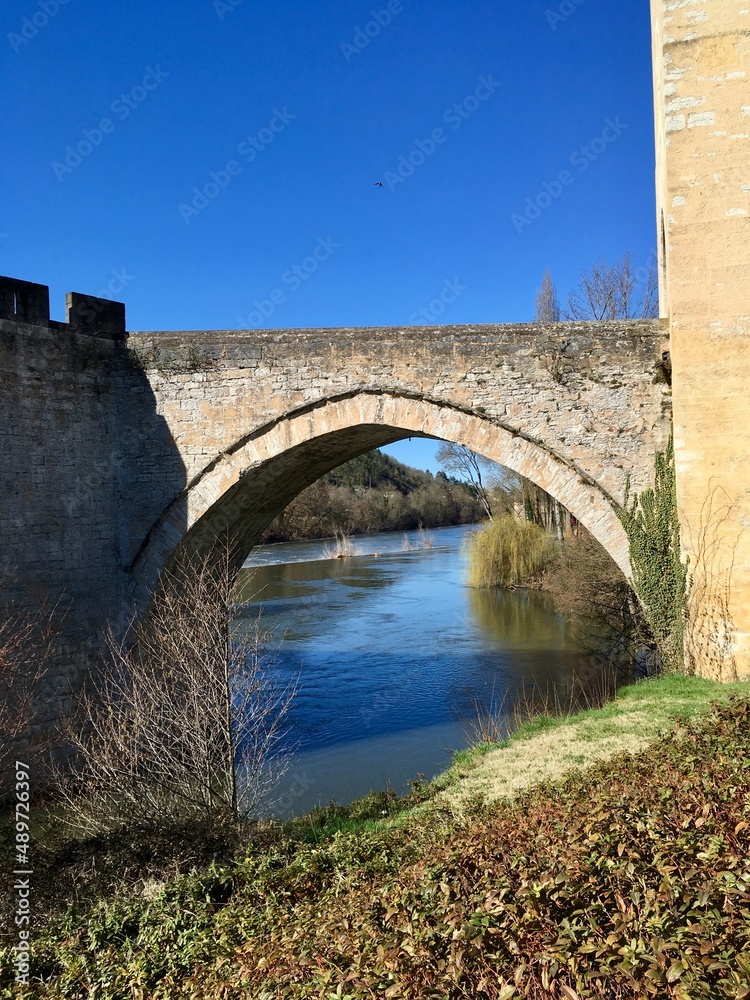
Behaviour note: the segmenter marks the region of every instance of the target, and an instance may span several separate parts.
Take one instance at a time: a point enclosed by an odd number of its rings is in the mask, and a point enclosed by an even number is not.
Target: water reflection
[[[475,591],[464,586],[464,527],[431,531],[432,547],[404,551],[403,534],[355,540],[371,552],[346,559],[322,559],[322,544],[277,545],[253,552],[254,567],[246,570],[240,583],[240,595],[263,605],[263,620],[275,630],[278,647],[277,669],[280,682],[299,677],[297,700],[290,713],[292,739],[301,745],[292,771],[298,778],[294,794],[285,786],[279,790],[278,801],[293,799],[293,813],[336,798],[340,803],[390,782],[400,791],[419,772],[431,776],[448,765],[452,752],[465,744],[466,733],[459,719],[472,715],[477,700],[486,702],[506,691],[510,698],[530,685],[564,690],[583,663],[548,595],[531,591]],[[419,545],[416,533],[406,544]],[[284,562],[285,550],[293,562]]]

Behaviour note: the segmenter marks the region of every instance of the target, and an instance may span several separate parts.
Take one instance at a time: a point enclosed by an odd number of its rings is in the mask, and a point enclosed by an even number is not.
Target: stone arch
[[[600,542],[626,576],[630,579],[629,542],[616,512],[616,504],[606,491],[572,462],[499,421],[469,409],[422,396],[395,395],[376,391],[360,391],[318,401],[290,412],[246,435],[204,468],[163,513],[146,537],[131,568],[136,604],[142,607],[149,601],[160,575],[179,551],[198,552],[207,550],[222,533],[230,531],[240,565],[269,523],[300,492],[330,470],[364,452],[410,436],[428,437],[462,444],[534,482],[562,503]]]

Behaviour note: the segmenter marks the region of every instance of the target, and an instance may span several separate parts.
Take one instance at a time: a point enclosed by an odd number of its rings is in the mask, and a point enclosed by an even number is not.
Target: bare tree
[[[490,520],[494,517],[487,487],[485,485],[482,474],[482,468],[489,469],[494,464],[480,456],[464,445],[458,445],[451,442],[443,442],[436,452],[436,458],[439,464],[447,471],[456,473],[471,484],[487,516]]]
[[[635,668],[638,673],[653,673],[658,662],[654,641],[637,598],[620,570],[598,542],[585,529],[580,528],[577,538],[560,548],[556,565],[547,578],[547,589],[554,595],[557,609],[565,614],[570,626],[570,635],[581,651],[587,654],[592,665],[598,668],[605,666],[627,676]]]
[[[84,830],[102,830],[133,821],[146,824],[197,819],[239,823],[259,806],[266,792],[283,771],[289,758],[283,749],[283,720],[295,691],[293,685],[276,683],[268,669],[267,636],[257,617],[238,616],[248,605],[234,605],[229,552],[188,561],[164,582],[131,649],[110,641],[111,655],[93,692],[83,700],[83,710],[71,738],[78,762],[73,775],[63,786],[72,824]]]
[[[549,268],[545,273],[539,290],[536,297],[536,323],[558,323],[562,317],[556,288],[552,280]]]
[[[38,756],[44,749],[43,740],[31,738],[34,700],[38,697],[39,686],[46,673],[53,631],[51,614],[26,610],[11,602],[2,601],[0,617],[0,770],[0,799],[7,794],[6,781],[12,772],[11,763],[15,754],[23,753],[25,760],[31,754]]]
[[[603,259],[593,265],[589,271],[582,271],[579,283],[568,295],[567,319],[584,321],[644,318],[658,317],[658,276],[655,263],[639,268],[634,267],[634,258],[626,251],[621,261],[610,265]]]
[[[521,519],[535,523],[561,540],[577,531],[577,523],[566,508],[552,496],[530,480],[506,469],[501,469],[500,475],[490,475],[488,484],[493,510],[512,514]]]

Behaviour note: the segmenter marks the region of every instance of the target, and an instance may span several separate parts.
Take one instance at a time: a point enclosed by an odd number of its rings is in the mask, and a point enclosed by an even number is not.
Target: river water
[[[304,813],[316,804],[345,803],[371,790],[393,786],[399,794],[407,790],[406,782],[420,774],[431,778],[449,765],[453,752],[467,745],[466,720],[476,717],[476,704],[511,696],[529,686],[563,691],[585,666],[549,596],[535,591],[478,591],[465,586],[465,540],[472,527],[454,527],[419,533],[371,535],[352,538],[353,556],[331,559],[331,542],[307,542],[255,547],[239,579],[240,596],[262,607],[262,623],[274,631],[275,670],[282,681],[297,681],[298,692],[287,720],[290,740],[296,747],[292,765],[266,805],[266,813],[284,818]]]

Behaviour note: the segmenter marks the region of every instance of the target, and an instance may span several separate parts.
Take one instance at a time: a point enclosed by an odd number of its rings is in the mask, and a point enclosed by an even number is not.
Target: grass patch
[[[613,699],[602,706],[569,713],[541,714],[524,721],[519,721],[526,708],[516,711],[515,727],[507,739],[492,744],[485,742],[456,756],[450,768],[433,782],[432,791],[438,804],[461,814],[478,801],[488,803],[514,795],[533,784],[559,778],[572,766],[584,767],[619,752],[637,752],[660,735],[674,728],[675,720],[693,718],[708,711],[711,700],[725,704],[736,694],[750,695],[750,683],[723,684],[699,678],[668,675],[644,680],[621,688]],[[494,727],[499,730],[508,725],[499,723]]]

